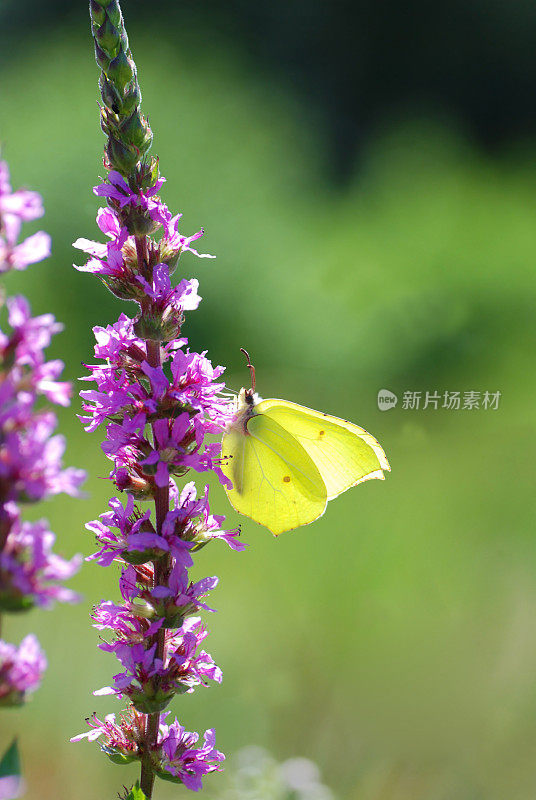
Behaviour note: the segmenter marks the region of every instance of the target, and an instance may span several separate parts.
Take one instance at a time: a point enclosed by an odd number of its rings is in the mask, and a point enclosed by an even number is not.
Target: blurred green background
[[[228,385],[237,390],[248,378],[238,347],[247,346],[255,360],[260,394],[279,396],[357,421],[378,437],[391,460],[392,475],[347,492],[313,525],[275,539],[251,522],[242,526],[247,551],[237,555],[218,542],[200,553],[195,575],[220,575],[208,648],[224,672],[224,684],[176,700],[172,708],[190,731],[216,726],[219,746],[230,755],[249,743],[265,746],[279,759],[303,755],[320,764],[324,781],[344,800],[523,800],[536,796],[536,546],[534,534],[535,355],[536,147],[528,111],[523,125],[506,125],[511,106],[496,104],[487,143],[485,116],[476,125],[463,70],[451,79],[470,100],[452,113],[452,95],[436,86],[432,104],[402,91],[367,116],[366,134],[357,136],[358,106],[344,113],[317,102],[269,65],[264,49],[246,54],[243,31],[217,31],[215,3],[167,20],[167,4],[153,8],[133,1],[123,4],[129,32],[166,185],[162,194],[171,209],[184,211],[183,231],[207,230],[201,249],[217,254],[215,262],[182,259],[183,275],[199,277],[204,300],[185,328],[194,348],[207,349],[214,362],[228,365]],[[5,279],[6,291],[29,295],[35,314],[51,310],[67,327],[50,352],[65,359],[68,376],[75,381],[92,355],[92,325],[105,325],[130,309],[105,292],[98,280],[73,270],[72,240],[97,237],[93,187],[102,168],[95,67],[83,4],[57,20],[30,2],[6,3],[0,9],[0,138],[15,186],[27,185],[43,193],[47,214],[39,225],[54,236],[51,259]],[[85,729],[84,716],[119,710],[110,699],[92,697],[91,691],[108,683],[116,661],[100,651],[88,615],[93,602],[117,596],[117,571],[88,564],[71,584],[85,595],[81,605],[8,619],[6,637],[13,640],[34,629],[47,651],[50,670],[28,708],[1,716],[0,751],[19,732],[31,799],[113,797],[137,772],[111,765],[95,745],[67,743],[70,736]],[[94,544],[83,523],[104,511],[110,492],[98,433],[85,435],[75,416],[78,399],[59,419],[69,442],[67,462],[89,470],[86,500],[58,499],[29,513],[50,518],[63,554],[92,553]],[[501,391],[498,410],[403,410],[403,391]],[[377,392],[384,387],[398,393],[399,405],[387,413],[377,410]],[[214,509],[238,523],[221,490],[214,486]],[[471,8],[487,23],[498,6],[487,2]],[[157,798],[187,795],[185,790],[162,783]],[[524,42],[521,22],[508,31],[508,45],[515,60],[517,29]],[[217,796],[218,777],[206,779],[205,797]],[[312,77],[317,69],[303,56],[300,75]],[[411,8],[398,33],[415,29]],[[496,71],[507,58],[499,47]],[[302,29],[304,49],[312,29]]]

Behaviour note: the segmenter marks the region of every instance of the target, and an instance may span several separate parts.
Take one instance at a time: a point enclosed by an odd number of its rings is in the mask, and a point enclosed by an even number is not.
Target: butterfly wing
[[[324,513],[327,502],[326,487],[319,471],[306,451],[297,440],[276,421],[263,415],[255,415],[247,423],[247,433],[232,427],[224,436],[222,441],[223,471],[233,484],[233,489],[226,491],[231,503],[236,510],[268,528],[275,535],[312,522]]]
[[[327,488],[328,501],[332,499],[353,486],[373,478],[384,479],[383,470],[390,471],[390,465],[382,448],[375,438],[362,428],[345,420],[286,401],[277,399],[268,399],[260,402],[256,407],[256,412],[282,427],[296,439],[306,451],[317,467]]]

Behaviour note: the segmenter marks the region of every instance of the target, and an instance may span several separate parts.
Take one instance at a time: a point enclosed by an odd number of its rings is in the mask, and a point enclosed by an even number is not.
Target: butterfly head
[[[240,391],[236,401],[235,413],[229,426],[231,428],[239,429],[243,433],[247,433],[247,424],[248,420],[255,416],[255,407],[263,399],[251,388],[243,388]]]
[[[253,388],[245,388],[243,387],[240,391],[238,398],[238,409],[246,410],[248,409],[252,410],[262,399],[259,394],[254,391]]]
[[[251,384],[250,388],[242,388],[238,396],[236,408],[230,427],[239,429],[247,435],[247,422],[254,414],[254,407],[263,399],[255,392],[256,384],[255,368],[251,361],[249,354],[244,348],[240,348],[242,353],[246,356],[247,362],[247,366],[250,371],[251,379]]]

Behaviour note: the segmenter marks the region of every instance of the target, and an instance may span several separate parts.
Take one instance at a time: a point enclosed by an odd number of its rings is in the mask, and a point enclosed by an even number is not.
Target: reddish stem
[[[141,761],[140,787],[148,800],[151,800],[155,776],[152,763],[151,754],[157,747],[158,739],[160,712],[146,715],[145,740],[145,751]],[[169,486],[161,487],[155,486],[156,531],[161,536],[163,523],[169,510]],[[171,558],[167,557],[153,561],[154,569],[154,585],[159,585],[167,579],[171,566]],[[161,357],[160,342],[152,340],[147,340],[147,361],[151,367],[156,368],[161,367]],[[136,238],[136,250],[140,269],[148,269],[147,241],[145,237]],[[154,637],[150,646],[156,642],[157,646],[155,657],[165,662],[165,629],[161,628]],[[156,437],[153,422],[153,440],[156,445]]]

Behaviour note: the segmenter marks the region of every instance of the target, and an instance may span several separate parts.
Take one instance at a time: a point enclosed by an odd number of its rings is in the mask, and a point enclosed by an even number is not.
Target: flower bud
[[[95,38],[98,42],[101,49],[110,54],[116,53],[119,42],[119,32],[112,23],[108,16],[106,16],[103,23],[94,34]]]
[[[122,48],[118,53],[109,63],[108,67],[105,71],[107,75],[114,83],[119,91],[122,92],[127,84],[133,79],[135,72],[133,62]]]
[[[145,686],[144,690],[134,691],[129,694],[129,698],[136,710],[144,714],[149,714],[160,713],[167,707],[175,694],[177,693],[175,688],[165,691],[159,689],[155,691],[149,681]]]

